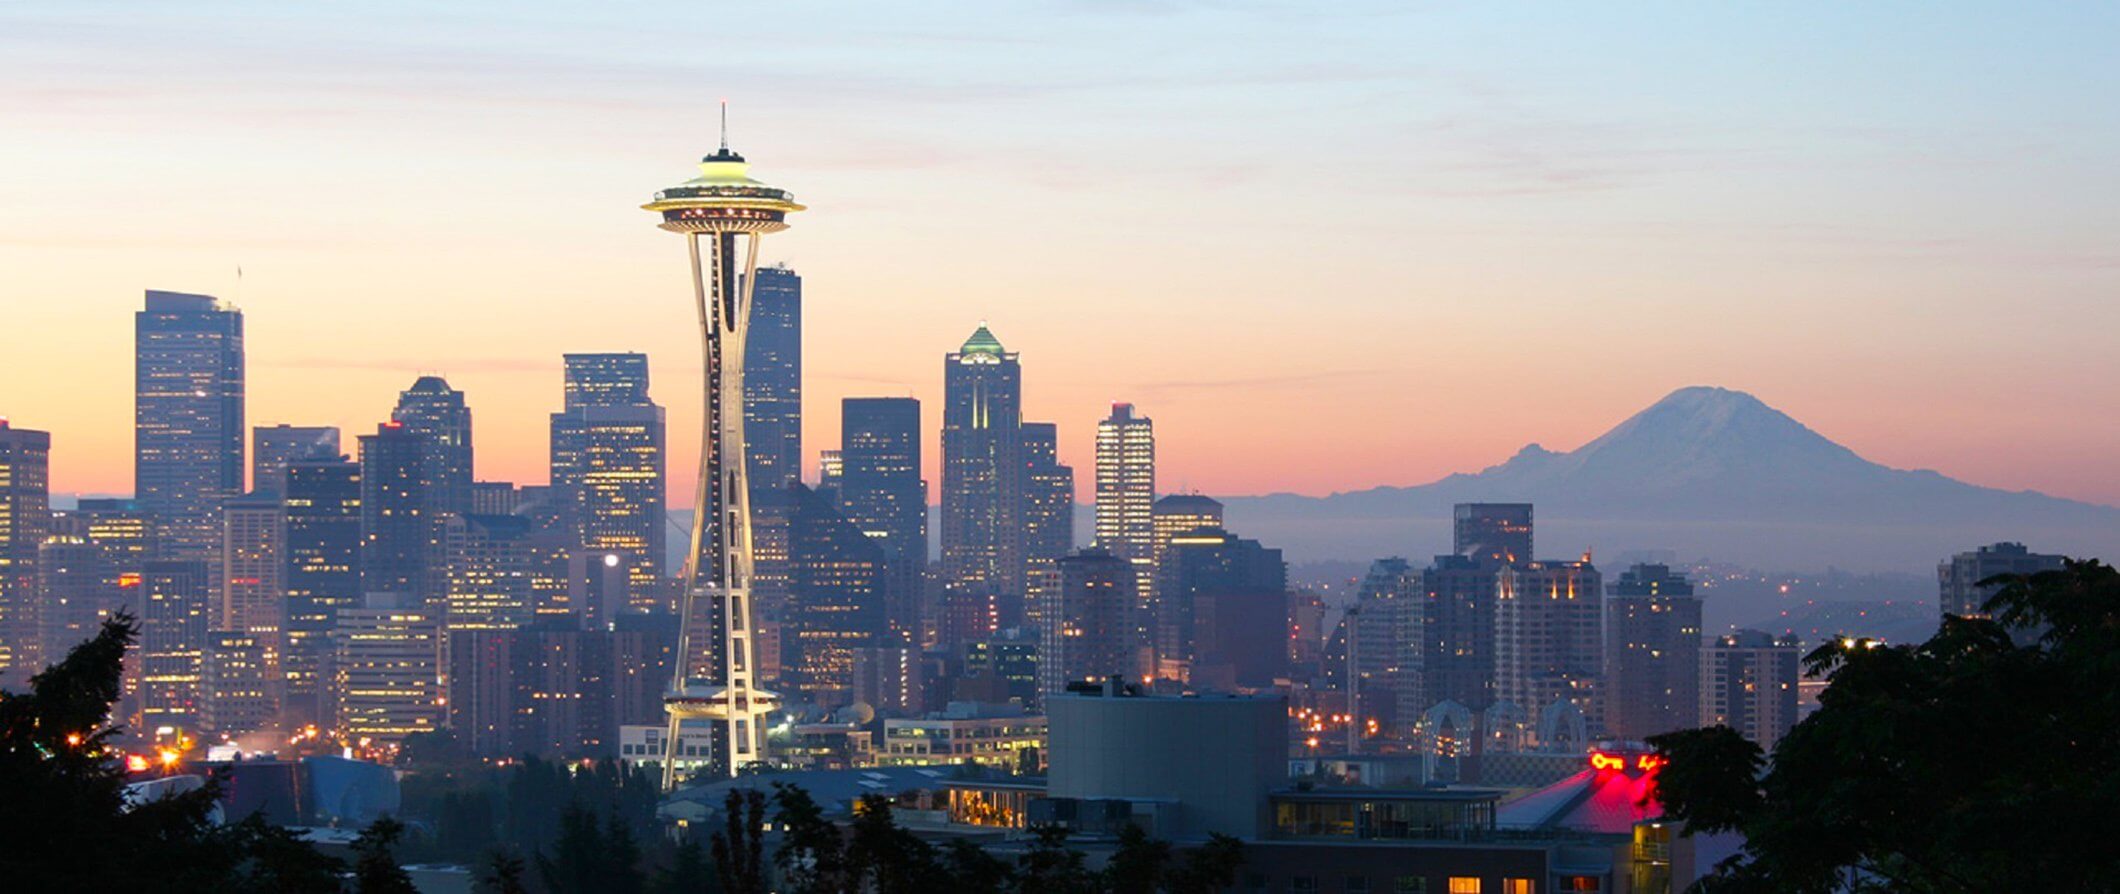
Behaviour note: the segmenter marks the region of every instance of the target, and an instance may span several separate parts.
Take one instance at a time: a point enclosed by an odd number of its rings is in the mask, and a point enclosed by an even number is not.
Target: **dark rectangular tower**
[[[1025,593],[1027,523],[1021,413],[1021,376],[1018,354],[1008,352],[983,325],[959,349],[945,358],[945,403],[942,422],[942,478],[941,545],[944,591],[937,629],[942,642],[953,645],[980,640],[1006,625],[1004,605],[1020,606]]]
[[[135,490],[138,503],[156,520],[158,548],[169,558],[204,557],[214,553],[220,541],[220,504],[245,492],[243,314],[209,296],[151,290],[146,293],[144,310],[136,314]]]
[[[886,611],[891,627],[901,641],[918,643],[921,626],[920,595],[928,548],[926,483],[922,478],[919,401],[912,398],[846,398],[842,404],[842,442],[836,491],[838,507],[848,522],[882,546],[887,562]]]
[[[797,273],[783,265],[757,269],[744,362],[746,452],[750,485],[754,493],[780,489],[799,481],[802,458],[802,279]]]

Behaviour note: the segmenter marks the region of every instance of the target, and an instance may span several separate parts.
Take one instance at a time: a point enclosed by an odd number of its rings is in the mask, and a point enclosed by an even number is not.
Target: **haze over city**
[[[1528,441],[1569,450],[1682,385],[1744,389],[1870,459],[2002,488],[2120,504],[2120,425],[2098,409],[2120,398],[2120,355],[2107,348],[2120,282],[2120,130],[2081,89],[2114,79],[2114,10],[2082,5],[1910,15],[1902,8],[1436,6],[1059,3],[1002,10],[920,6],[630,4],[616,11],[547,3],[298,8],[238,3],[167,6],[86,3],[1,9],[0,270],[6,413],[52,433],[55,493],[130,492],[130,325],[143,286],[212,293],[242,306],[249,324],[250,420],[370,428],[417,372],[439,371],[467,394],[479,426],[478,478],[541,481],[562,351],[647,351],[677,457],[697,452],[697,362],[675,247],[642,227],[636,203],[714,145],[716,100],[729,99],[734,143],[815,209],[765,251],[805,276],[808,402],[822,409],[853,393],[940,398],[941,358],[983,320],[1025,363],[1026,412],[1060,423],[1062,460],[1088,469],[1092,427],[1112,400],[1132,400],[1158,420],[1163,487],[1229,495],[1419,484],[1503,461]],[[838,442],[836,412],[805,417],[809,450]],[[671,464],[672,506],[691,500],[689,464]]]

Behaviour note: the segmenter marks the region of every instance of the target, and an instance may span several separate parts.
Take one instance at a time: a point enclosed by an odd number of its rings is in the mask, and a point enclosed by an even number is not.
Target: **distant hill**
[[[1711,386],[1679,389],[1576,451],[1555,452],[1533,443],[1502,464],[1415,487],[1384,487],[1317,498],[1286,494],[1224,499],[1231,529],[1285,550],[1292,561],[1345,561],[1395,554],[1421,558],[1448,550],[1450,505],[1469,501],[1526,501],[1534,503],[1540,557],[1572,557],[1593,546],[1601,555],[1640,549],[1673,549],[1686,559],[1709,558],[1771,569],[1924,570],[1951,553],[1998,540],[2021,540],[2041,550],[2110,558],[2120,556],[2120,508],[1967,484],[1931,471],[1897,470],[1871,462],[1746,393]]]

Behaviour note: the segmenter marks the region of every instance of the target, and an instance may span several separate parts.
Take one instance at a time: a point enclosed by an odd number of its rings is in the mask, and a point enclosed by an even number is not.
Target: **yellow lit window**
[[[1482,888],[1481,880],[1476,877],[1451,877],[1448,881],[1448,894],[1481,894]]]
[[[1503,894],[1534,894],[1533,882],[1529,879],[1515,878],[1505,878],[1502,883],[1503,887]]]

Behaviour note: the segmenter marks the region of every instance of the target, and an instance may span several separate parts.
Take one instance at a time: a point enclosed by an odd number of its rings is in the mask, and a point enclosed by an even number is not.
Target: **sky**
[[[637,207],[716,144],[716,101],[730,101],[731,145],[810,208],[762,251],[805,279],[807,459],[837,442],[839,397],[912,394],[925,402],[932,497],[943,356],[984,320],[1025,365],[1027,418],[1056,421],[1086,501],[1095,421],[1122,399],[1156,420],[1163,491],[1322,493],[1425,482],[1500,462],[1530,441],[1570,450],[1682,385],[1742,388],[1873,460],[1993,485],[2120,505],[2120,116],[2113,115],[2120,8],[2105,4],[1006,3],[72,3],[0,4],[0,417],[53,433],[55,492],[130,492],[131,318],[147,288],[211,292],[246,311],[250,421],[372,429],[417,374],[437,371],[469,395],[480,479],[541,483],[563,351],[646,350],[670,418],[673,505],[688,501],[698,425],[699,365],[682,244]]]

